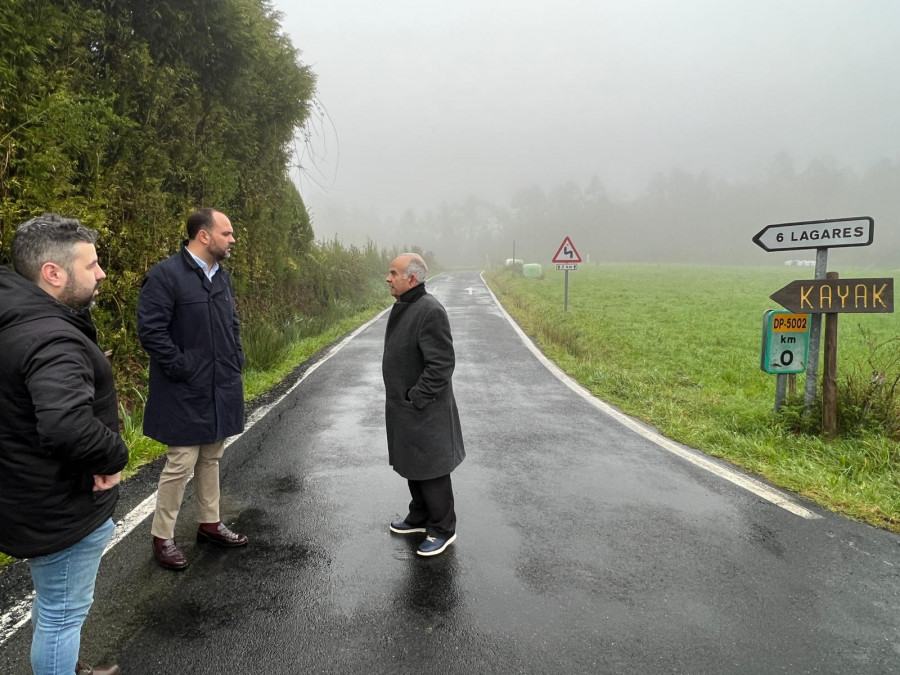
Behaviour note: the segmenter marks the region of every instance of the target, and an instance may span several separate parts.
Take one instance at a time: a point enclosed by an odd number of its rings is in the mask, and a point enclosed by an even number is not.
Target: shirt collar
[[[218,261],[213,264],[212,268],[203,260],[194,254],[189,248],[185,247],[187,251],[198,264],[204,272],[207,277],[211,280],[220,267]]]

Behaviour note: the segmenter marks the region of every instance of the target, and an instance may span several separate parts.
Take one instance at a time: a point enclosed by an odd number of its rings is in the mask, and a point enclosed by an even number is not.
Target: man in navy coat
[[[407,479],[411,497],[408,516],[389,525],[392,532],[403,535],[418,533],[427,534],[416,552],[422,556],[433,556],[444,552],[456,539],[456,515],[450,474],[464,459],[465,453],[459,417],[451,381],[455,365],[455,355],[447,312],[439,301],[425,290],[426,264],[419,254],[404,253],[393,260],[386,280],[396,301],[391,310],[386,329],[382,368],[386,394],[386,424],[389,461],[396,472]]]
[[[219,461],[223,454],[225,438],[244,431],[244,408],[242,374],[244,359],[230,277],[220,263],[229,257],[235,238],[229,217],[218,211],[203,207],[187,218],[187,236],[180,251],[156,265],[145,276],[138,302],[138,337],[150,357],[149,392],[142,429],[145,435],[167,445],[167,461],[159,480],[156,509],[151,529],[154,559],[164,568],[178,570],[187,567],[187,559],[175,540],[175,526],[188,480],[193,472],[198,506],[197,540],[231,548],[247,544],[247,536],[233,532],[219,518]]]

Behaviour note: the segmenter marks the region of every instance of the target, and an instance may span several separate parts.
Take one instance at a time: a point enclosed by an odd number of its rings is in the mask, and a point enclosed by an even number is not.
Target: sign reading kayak
[[[772,294],[770,298],[792,312],[822,313],[892,313],[894,309],[894,291],[893,278],[862,278],[853,279],[795,280]]]
[[[789,250],[859,246],[867,246],[873,242],[874,223],[872,217],[859,217],[814,221],[810,221],[769,225],[754,236],[752,241],[767,251]]]

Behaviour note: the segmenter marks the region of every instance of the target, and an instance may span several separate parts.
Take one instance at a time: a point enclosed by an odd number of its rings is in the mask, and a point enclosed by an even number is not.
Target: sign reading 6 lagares
[[[806,367],[809,344],[809,316],[805,314],[797,314],[780,310],[769,310],[764,313],[761,358],[761,369],[768,373],[781,374],[802,373]]]
[[[753,237],[753,242],[767,251],[794,250],[816,248],[826,248],[870,245],[873,240],[874,220],[870,217],[858,217],[776,224],[767,226]]]

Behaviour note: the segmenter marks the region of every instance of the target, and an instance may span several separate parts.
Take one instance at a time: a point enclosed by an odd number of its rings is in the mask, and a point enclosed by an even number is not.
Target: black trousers
[[[436,478],[425,480],[408,480],[409,489],[412,499],[409,506],[409,514],[405,519],[408,524],[419,527],[425,526],[427,535],[442,538],[450,537],[455,533],[456,519],[453,494],[450,474]]]

